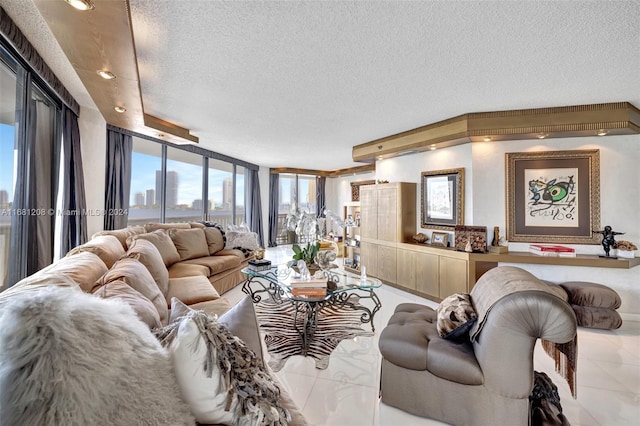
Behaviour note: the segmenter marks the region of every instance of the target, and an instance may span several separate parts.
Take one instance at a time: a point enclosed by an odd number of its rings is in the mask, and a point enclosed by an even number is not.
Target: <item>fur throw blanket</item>
[[[192,425],[196,422],[182,399],[167,354],[145,324],[140,321],[129,306],[116,300],[106,300],[72,289],[50,285],[43,289],[23,292],[3,300],[0,306],[0,423],[7,426],[20,425]]]
[[[287,425],[290,418],[289,412],[280,404],[280,390],[264,367],[261,359],[238,338],[233,335],[225,326],[209,316],[203,311],[190,310],[187,314],[178,318],[168,326],[155,331],[157,337],[165,347],[169,347],[174,339],[178,338],[180,327],[183,321],[193,321],[197,327],[202,339],[195,344],[206,344],[206,353],[202,367],[207,377],[211,378],[215,375],[221,375],[222,389],[227,393],[224,411],[233,411],[233,424],[270,425]]]

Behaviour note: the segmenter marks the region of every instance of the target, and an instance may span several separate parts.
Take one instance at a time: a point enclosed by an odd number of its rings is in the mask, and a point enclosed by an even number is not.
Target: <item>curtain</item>
[[[245,212],[248,216],[245,219],[249,225],[252,231],[257,233],[258,242],[262,248],[263,246],[263,234],[262,217],[261,200],[258,170],[253,170],[245,169],[246,173],[246,185],[245,196],[249,197],[248,207]]]
[[[130,195],[131,177],[132,149],[133,144],[131,135],[118,132],[108,127],[107,134],[106,171],[105,184],[105,207],[106,213],[104,217],[104,230],[120,229],[127,226],[128,215],[123,213],[128,212]]]
[[[73,212],[75,214],[64,214],[61,218],[62,225],[61,256],[63,256],[70,250],[76,246],[87,241],[86,229],[87,223],[85,214],[86,206],[80,136],[77,115],[67,107],[63,105],[63,123],[62,127],[63,141],[64,180],[63,187],[62,207],[64,211]]]
[[[279,194],[279,175],[276,173],[270,173],[269,191],[269,236],[268,247],[277,247],[277,234],[278,216]]]
[[[318,176],[316,179],[316,217],[324,217],[323,213],[326,207],[325,187],[326,187],[326,176]]]
[[[17,211],[35,208],[36,187],[36,180],[34,176],[35,162],[35,148],[37,117],[35,100],[29,99],[21,110],[18,105],[22,105],[22,101],[18,100],[16,112],[16,120],[19,124],[15,137],[15,148],[17,155],[15,167],[22,172],[17,173],[12,208]],[[25,277],[34,273],[38,270],[38,255],[36,219],[36,215],[21,215],[15,214],[11,216],[10,261],[8,285],[11,286]],[[26,87],[31,87],[31,80],[29,75],[26,80]],[[20,137],[20,131],[24,132],[25,137]]]
[[[53,178],[59,169],[58,161],[59,139],[54,137],[54,123],[53,118],[54,112],[50,105],[41,100],[35,100],[37,120],[36,127],[34,158],[35,166],[35,207],[38,212],[43,212],[54,207],[57,190],[56,185],[58,180]],[[54,243],[54,233],[55,215],[51,214],[36,214],[37,256],[38,270],[48,266],[53,261]],[[29,241],[30,245],[34,241]]]

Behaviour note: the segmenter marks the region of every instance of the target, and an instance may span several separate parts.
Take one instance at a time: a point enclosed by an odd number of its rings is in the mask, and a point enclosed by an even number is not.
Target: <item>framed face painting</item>
[[[563,151],[506,153],[507,217],[507,240],[515,242],[546,242],[576,244],[599,244],[598,234],[594,235],[592,231],[600,229],[600,195],[599,150],[578,150],[574,151]]]

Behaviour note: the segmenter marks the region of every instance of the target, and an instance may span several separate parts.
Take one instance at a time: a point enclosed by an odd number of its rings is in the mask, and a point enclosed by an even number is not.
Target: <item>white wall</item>
[[[106,151],[106,123],[100,112],[96,110],[82,107],[78,121],[80,133],[84,176],[85,184],[86,206],[87,209],[94,212],[101,212],[104,208]],[[101,214],[87,216],[87,234],[89,239],[94,233],[103,229],[103,222],[104,218]]]
[[[417,182],[417,207],[420,212],[420,172],[465,167],[465,225],[487,226],[489,233],[495,225],[500,227],[501,235],[505,236],[506,226],[505,152],[518,152],[589,149],[600,149],[600,171],[601,225],[610,225],[617,231],[626,233],[619,238],[629,240],[640,246],[640,147],[640,135],[597,137],[476,143],[378,161],[374,179],[393,181]],[[516,265],[530,271],[540,278],[555,282],[575,280],[597,282],[615,289],[622,297],[622,305],[619,311],[625,319],[640,320],[640,267],[625,269],[531,265],[520,264]],[[347,178],[335,178],[327,190],[328,205],[337,205],[349,200],[350,192]],[[573,245],[579,254],[602,254],[601,245]],[[529,243],[509,243],[511,251],[526,251]],[[429,235],[431,230],[420,228],[420,217],[417,217],[416,229]]]

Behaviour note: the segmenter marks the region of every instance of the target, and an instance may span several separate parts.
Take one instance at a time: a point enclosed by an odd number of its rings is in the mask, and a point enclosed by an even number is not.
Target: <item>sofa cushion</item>
[[[205,225],[203,223],[197,222],[189,222],[190,227],[193,228],[205,228]]]
[[[162,326],[158,312],[152,302],[146,297],[136,290],[131,287],[122,280],[114,280],[97,289],[95,295],[104,299],[117,299],[129,305],[140,319],[150,328],[158,328]]]
[[[198,276],[175,278],[171,278],[169,281],[169,288],[166,297],[166,302],[168,307],[171,306],[171,299],[176,298],[188,305],[217,299],[220,297],[218,293],[206,277],[198,275]]]
[[[210,255],[209,254],[208,246],[204,231],[198,228],[194,228],[192,229],[172,229],[168,231],[168,233],[172,240],[180,256],[180,260],[186,260]]]
[[[166,266],[172,265],[180,260],[180,256],[173,242],[167,233],[163,230],[157,230],[152,232],[143,234],[135,235],[131,237],[127,240],[127,244],[130,245],[137,239],[143,239],[149,241],[154,244],[160,253]]]
[[[219,317],[229,310],[231,307],[231,305],[227,299],[223,298],[219,298],[219,299],[202,302],[190,305],[189,308],[196,310],[201,310],[205,312],[210,316],[214,317],[215,316]]]
[[[157,230],[182,229],[190,229],[191,227],[189,223],[149,223],[144,225],[145,231],[149,233],[149,232],[153,232]]]
[[[219,273],[239,266],[243,259],[235,255],[224,255],[216,254],[216,255],[187,260],[182,263],[201,265],[209,268],[209,276],[211,276]]]
[[[571,305],[576,315],[577,325],[583,327],[608,330],[617,329],[622,325],[622,318],[616,310],[612,309],[597,307],[587,306]]]
[[[207,266],[194,264],[190,264],[183,262],[178,262],[178,263],[171,265],[168,269],[169,278],[175,278],[188,277],[192,276],[201,275],[205,277],[209,277],[209,269]]]
[[[199,423],[218,423],[243,425],[266,424],[287,424],[288,413],[279,402],[280,391],[261,361],[246,345],[242,340],[236,337],[223,325],[201,311],[192,311],[167,327],[159,336],[168,349],[176,376],[182,392],[183,399],[189,405],[194,416]]]
[[[465,293],[456,293],[445,298],[438,306],[436,311],[437,315],[437,330],[439,335],[445,339],[450,340],[468,340],[468,334],[470,329],[477,320],[477,316],[471,302],[470,295]]]
[[[82,291],[90,293],[95,286],[96,282],[107,270],[107,268],[103,261],[96,254],[89,252],[82,252],[72,256],[62,258],[32,275],[20,281],[16,286],[28,285],[36,280],[41,283],[49,278],[53,281],[57,281],[60,275],[64,275],[77,283]]]
[[[137,234],[141,234],[146,232],[144,226],[131,226],[116,230],[104,230],[93,234],[92,239],[98,236],[105,235],[111,235],[116,237],[119,241],[125,250],[127,249],[127,239],[132,236]]]
[[[209,255],[213,255],[225,248],[225,237],[223,231],[217,227],[210,226],[203,229],[208,245]]]
[[[150,300],[158,311],[161,323],[166,324],[168,317],[168,313],[167,304],[164,296],[156,284],[150,273],[144,265],[136,259],[125,257],[116,262],[112,268],[108,271],[98,280],[97,284],[102,286],[116,280],[121,280],[142,294]]]
[[[105,264],[109,268],[121,257],[126,253],[120,241],[114,235],[100,235],[93,238],[86,243],[76,247],[69,251],[66,256],[71,256],[83,252],[90,252],[96,254]]]
[[[596,307],[611,309],[618,309],[621,305],[621,299],[616,291],[604,285],[591,282],[571,281],[560,283],[560,285],[568,294],[569,303],[573,305]]]
[[[127,252],[127,257],[133,258],[138,260],[147,268],[161,292],[165,295],[167,294],[169,285],[169,274],[159,251],[153,243],[147,240],[142,239],[138,239],[133,241]]]

